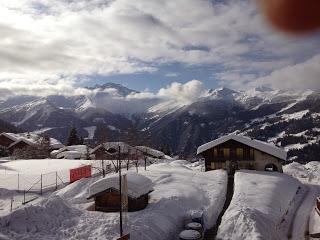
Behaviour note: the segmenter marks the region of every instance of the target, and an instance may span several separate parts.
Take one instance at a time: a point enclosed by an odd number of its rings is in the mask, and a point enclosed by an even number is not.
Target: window
[[[250,159],[252,159],[253,161],[254,157],[254,149],[252,148],[250,148]]]
[[[223,158],[224,156],[224,149],[222,148],[218,148],[217,150],[218,158]]]
[[[223,150],[223,154],[224,158],[229,159],[230,155],[230,149],[228,148],[224,148]]]
[[[218,154],[217,152],[217,148],[214,148],[214,158],[217,158]]]
[[[243,159],[243,148],[237,148],[236,151],[237,158]]]

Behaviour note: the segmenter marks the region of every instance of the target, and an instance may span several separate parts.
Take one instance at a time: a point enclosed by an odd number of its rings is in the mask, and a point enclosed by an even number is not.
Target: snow
[[[308,163],[304,165],[300,164],[301,163],[294,162],[284,166],[283,168],[284,172],[298,179],[303,182],[312,183],[310,184],[320,185],[320,162],[314,161]]]
[[[108,128],[113,131],[116,131],[121,132],[121,130],[112,125],[108,125]]]
[[[306,233],[309,232],[311,233],[309,234],[320,233],[320,216],[316,213],[315,209],[315,205],[316,199],[320,194],[320,162],[310,162],[304,165],[294,162],[283,167],[284,172],[300,180],[308,190],[302,202],[297,211],[296,216],[293,223],[293,229],[292,240],[298,240],[306,238]]]
[[[290,120],[294,119],[297,120],[303,118],[303,116],[304,116],[310,111],[308,110],[302,110],[304,111],[297,112],[290,114],[283,114],[281,117],[286,120]]]
[[[30,145],[36,144],[39,139],[40,136],[38,134],[32,133],[6,133],[4,132],[0,134],[1,135],[5,136],[8,138],[14,141],[9,147],[10,147],[16,144],[21,141],[23,141]],[[50,138],[50,144],[51,148],[59,148],[63,147],[63,145],[60,141],[56,140],[58,139]]]
[[[286,160],[287,156],[287,152],[283,150],[276,146],[272,144],[249,138],[244,136],[238,135],[230,134],[217,139],[207,143],[198,147],[197,151],[197,155],[220,144],[230,140],[234,140],[241,143],[259,150],[281,159]]]
[[[122,174],[127,176],[128,195],[133,198],[139,198],[139,197],[152,191],[153,189],[153,185],[152,181],[148,178],[142,175],[133,172],[129,172],[125,174]],[[97,181],[90,185],[89,190],[89,194],[88,198],[90,198],[95,195],[104,191],[111,188],[118,190],[119,190],[119,175],[117,174],[113,174]]]
[[[190,218],[191,212],[195,211],[204,212],[205,227],[211,227],[215,222],[223,206],[226,192],[227,175],[225,171],[219,170],[208,172],[202,172],[196,171],[181,163],[163,163],[150,166],[145,172],[141,167],[139,173],[151,179],[154,184],[154,191],[150,193],[149,205],[143,211],[125,213],[125,232],[129,231],[132,240],[151,240],[176,239],[183,228],[186,220]],[[119,213],[108,213],[88,211],[86,209],[91,203],[86,198],[89,192],[89,187],[94,179],[90,178],[75,182],[38,203],[21,208],[0,218],[1,233],[8,238],[23,239],[117,239],[119,235]]]
[[[34,160],[17,160],[4,163],[0,163],[0,174],[17,174],[18,172],[21,174],[42,174],[49,173],[54,171],[58,171],[75,168],[85,165],[91,164],[93,162],[90,160],[76,160],[54,159],[36,159]],[[4,172],[3,168],[7,168],[6,172]]]
[[[155,157],[156,158],[161,158],[165,156],[166,155],[162,152],[158,150],[145,146],[136,146],[135,148],[149,155],[151,155]]]
[[[310,235],[318,234],[319,237],[320,234],[320,216],[318,212],[317,212],[315,208],[312,208],[311,215],[310,214],[309,231]],[[316,238],[318,239],[320,238]]]
[[[19,160],[9,161],[4,163],[0,163],[0,189],[3,188],[14,190],[26,190],[30,188],[35,192],[39,192],[41,187],[40,183],[40,179],[42,176],[42,188],[45,189],[55,187],[56,182],[59,185],[70,181],[69,176],[70,175],[69,170],[75,168],[86,165],[100,166],[99,162],[88,160],[43,159],[38,159],[36,160]],[[96,173],[97,169],[93,169],[92,174]],[[57,181],[56,177],[58,177]]]
[[[185,240],[190,240],[188,239],[193,240],[200,239],[201,235],[198,231],[194,230],[186,230],[182,231],[179,235],[179,237]]]
[[[57,150],[55,150],[51,152],[51,156],[56,158],[73,159],[77,159],[81,158],[83,159],[86,157],[87,153],[91,151],[92,150],[85,145],[72,145],[70,146],[66,146]]]
[[[91,127],[87,127],[83,128],[88,132],[88,139],[93,139],[95,134],[96,128],[98,127],[94,126],[89,126]]]
[[[58,159],[79,159],[81,158],[83,154],[81,152],[75,151],[63,151],[65,152],[58,153],[57,156]]]
[[[235,187],[233,197],[229,207],[223,216],[221,224],[219,228],[217,238],[220,239],[271,239],[275,240],[286,239],[286,233],[281,231],[281,223],[294,200],[298,188],[301,184],[295,179],[284,174],[278,173],[264,172],[245,170],[235,173]]]
[[[106,142],[104,143],[99,145],[92,150],[91,153],[94,154],[99,148],[104,147],[105,151],[106,150],[113,147],[117,152],[120,146],[120,152],[123,153],[128,153],[134,149],[133,147],[124,142]]]

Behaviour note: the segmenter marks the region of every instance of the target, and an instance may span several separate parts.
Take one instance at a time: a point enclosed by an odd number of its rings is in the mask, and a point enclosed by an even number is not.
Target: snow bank
[[[149,205],[142,211],[127,213],[125,230],[129,231],[133,240],[152,240],[175,239],[183,228],[186,220],[190,217],[191,212],[204,212],[205,227],[211,227],[215,222],[223,206],[226,192],[227,175],[225,171],[219,170],[208,172],[199,172],[186,167],[181,163],[177,162],[173,164],[165,163],[152,165],[145,171],[140,167],[139,173],[151,179],[154,184],[154,190],[150,195]],[[8,237],[20,239],[117,239],[119,235],[119,213],[109,213],[95,212],[83,210],[83,205],[87,204],[84,198],[93,179],[82,179],[59,191],[40,204],[36,204],[19,210],[0,218],[0,226],[2,234]],[[82,204],[75,204],[74,199],[79,203],[83,200]]]
[[[142,175],[132,172],[128,172],[124,174],[121,175],[127,175],[127,180],[128,194],[130,197],[137,198],[152,191],[153,189],[153,185],[152,181],[148,178]],[[97,181],[90,185],[89,190],[89,196],[87,197],[91,198],[92,196],[111,188],[119,190],[119,175],[117,174],[113,174],[108,176]]]
[[[0,174],[9,174],[11,173],[16,175],[18,171],[21,174],[43,174],[57,171],[66,170],[79,167],[84,165],[88,165],[92,163],[92,161],[88,160],[76,160],[56,159],[38,159],[34,160],[17,160],[4,163],[1,163],[0,165]],[[8,169],[4,172],[1,168],[5,168]]]
[[[286,239],[285,233],[282,233],[280,229],[281,222],[285,214],[292,204],[300,183],[295,179],[284,174],[244,170],[242,171],[238,171],[235,175],[235,189],[233,198],[229,207],[223,217],[218,233],[218,239],[270,239],[274,240],[279,239]]]
[[[283,171],[287,174],[299,179],[304,182],[309,182],[318,185],[320,185],[320,162],[314,161],[308,163],[304,165],[296,162],[291,163],[283,167]]]
[[[12,213],[7,215],[0,218],[0,224],[1,232],[11,238],[18,239],[56,239],[55,232],[67,227],[73,225],[77,223],[77,217],[81,215],[81,211],[71,207],[59,197],[55,196],[46,200],[35,206],[29,206],[24,208],[20,208]]]
[[[313,208],[310,216],[309,227],[309,232],[311,236],[315,235],[320,236],[320,216],[317,211]]]

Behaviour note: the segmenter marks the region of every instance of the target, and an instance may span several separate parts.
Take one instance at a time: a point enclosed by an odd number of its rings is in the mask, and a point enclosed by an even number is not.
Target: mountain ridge
[[[209,90],[193,101],[187,102],[181,102],[172,98],[166,98],[155,95],[147,98],[135,97],[139,92],[125,87],[119,84],[106,84],[91,87],[92,94],[72,96],[54,95],[45,97],[25,96],[16,96],[0,103],[0,118],[28,131],[35,131],[46,127],[48,134],[63,141],[71,125],[76,126],[82,136],[87,137],[86,127],[95,126],[97,131],[91,143],[106,140],[128,140],[134,131],[138,136],[141,145],[145,139],[149,139],[147,142],[159,147],[166,145],[171,147],[173,153],[188,156],[194,154],[197,146],[220,136],[235,132],[257,138],[264,141],[273,142],[285,148],[289,153],[290,158],[305,162],[308,157],[301,154],[304,148],[315,148],[319,145],[320,121],[320,91],[295,91],[276,90],[265,87],[260,87],[243,91],[236,91],[225,87]]]

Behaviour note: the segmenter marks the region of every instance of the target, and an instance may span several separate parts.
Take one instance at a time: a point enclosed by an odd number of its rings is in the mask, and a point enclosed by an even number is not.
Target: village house
[[[106,159],[111,160],[120,158],[119,157],[119,149],[120,151],[120,157],[122,160],[125,159],[135,159],[137,152],[135,148],[124,142],[108,142],[101,144],[94,148],[91,152],[92,156],[93,154],[96,160],[102,160]]]
[[[11,155],[16,149],[22,149],[28,147],[36,147],[41,136],[37,134],[31,133],[6,133],[4,132],[0,134],[0,146],[3,147],[8,150]],[[57,140],[53,138],[50,138],[50,150],[58,149],[64,146]]]
[[[165,154],[161,151],[145,146],[135,146],[135,148],[143,154],[143,156],[157,159],[161,159],[165,158]]]
[[[50,155],[52,158],[61,159],[91,159],[90,157],[90,153],[92,150],[92,149],[85,145],[74,145],[70,146],[65,146],[57,150],[53,150],[50,154]]]
[[[90,199],[94,198],[94,211],[111,212],[116,212],[120,210],[119,178],[118,174],[113,174],[99,180],[90,185],[89,190],[89,195],[86,199]],[[127,209],[129,212],[142,210],[148,205],[149,197],[149,193],[153,191],[153,184],[151,180],[143,175],[132,172],[129,172],[122,176],[123,181],[122,182],[122,193],[125,199],[122,200],[127,203]]]
[[[202,156],[205,160],[205,171],[208,171],[218,169],[223,169],[227,170],[229,174],[233,174],[237,169],[248,169],[264,171],[265,170],[282,172],[282,164],[287,158],[287,153],[282,149],[272,144],[267,143],[247,137],[238,135],[231,134],[217,139],[202,145],[197,148],[197,155]]]

